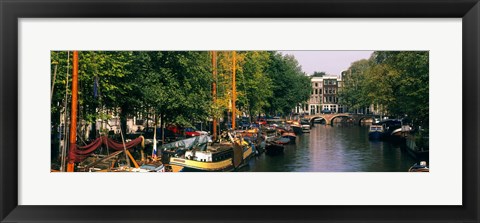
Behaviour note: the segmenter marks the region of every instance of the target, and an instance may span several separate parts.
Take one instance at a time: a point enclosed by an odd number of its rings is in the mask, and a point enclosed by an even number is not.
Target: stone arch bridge
[[[344,117],[348,118],[351,122],[358,124],[360,124],[361,121],[365,119],[374,119],[378,116],[372,115],[359,114],[341,113],[334,113],[330,114],[324,114],[306,115],[305,114],[304,119],[308,119],[311,124],[315,119],[324,119],[327,125],[331,125],[332,124],[334,119],[337,118]]]

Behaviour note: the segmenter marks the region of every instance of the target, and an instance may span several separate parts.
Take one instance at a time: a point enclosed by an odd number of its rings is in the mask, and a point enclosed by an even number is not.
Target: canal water
[[[270,156],[265,154],[252,158],[247,166],[239,171],[264,172],[406,172],[411,166],[419,161],[409,155],[402,145],[383,141],[370,141],[368,138],[368,126],[362,126],[338,123],[333,126],[317,124],[311,128],[310,133],[305,133],[297,137],[295,144],[285,146],[284,153],[274,156]]]

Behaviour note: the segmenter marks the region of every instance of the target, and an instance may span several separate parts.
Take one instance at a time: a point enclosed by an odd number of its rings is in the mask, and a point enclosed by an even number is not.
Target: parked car
[[[257,119],[257,122],[256,123],[260,125],[266,125],[267,123],[266,119],[262,118]]]
[[[170,131],[174,133],[175,134],[182,134],[182,129],[179,127],[175,125],[168,125],[166,128]]]
[[[252,124],[247,121],[242,121],[240,124],[241,127],[244,128],[249,128],[251,125]]]
[[[320,112],[323,114],[331,114],[332,112],[332,111],[328,109],[325,109]]]
[[[210,134],[206,131],[204,131],[198,130],[192,127],[187,127],[189,128],[185,128],[184,130],[186,137],[191,137],[203,135],[207,135]]]
[[[146,144],[150,144],[153,143],[154,132],[154,128],[153,127],[149,127],[143,129],[140,134],[144,136]],[[177,138],[177,135],[173,132],[171,130],[165,129],[165,135],[164,135],[166,140],[173,140]],[[160,142],[162,138],[162,128],[156,128],[156,136],[157,142]],[[138,132],[135,133],[138,134]]]

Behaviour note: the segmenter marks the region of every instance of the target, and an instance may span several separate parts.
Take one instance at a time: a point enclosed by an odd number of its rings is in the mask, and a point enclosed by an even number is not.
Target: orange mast
[[[70,137],[70,144],[69,159],[67,167],[67,172],[74,172],[74,155],[73,153],[76,148],[76,136],[77,114],[78,92],[78,51],[73,51],[73,63],[72,86],[72,93],[71,110],[71,114]]]
[[[236,115],[236,79],[235,75],[236,69],[235,64],[236,66],[236,51],[233,51],[233,55],[232,76],[232,129],[235,129]]]
[[[216,104],[216,88],[217,70],[217,53],[216,51],[212,51],[212,60],[213,74],[212,93],[214,107]],[[213,140],[215,141],[217,137],[217,119],[215,113],[213,115]]]

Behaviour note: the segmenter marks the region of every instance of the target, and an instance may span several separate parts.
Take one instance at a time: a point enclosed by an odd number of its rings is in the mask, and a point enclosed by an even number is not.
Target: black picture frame
[[[170,222],[361,222],[479,222],[479,155],[478,151],[479,103],[480,6],[477,0],[339,0],[260,0],[256,1],[220,0],[145,0],[141,1],[129,0],[110,1],[76,0],[0,0],[1,71],[0,80],[1,109],[0,114],[0,222]],[[462,18],[463,52],[462,96],[463,148],[463,205],[459,206],[125,206],[26,206],[18,205],[18,137],[18,108],[18,18],[75,18],[77,17],[88,18],[181,17],[208,17],[223,18],[230,17],[275,18],[279,17],[296,18],[327,17],[342,18]]]

